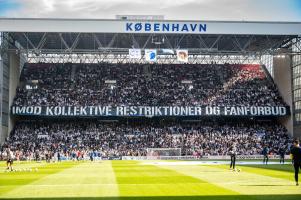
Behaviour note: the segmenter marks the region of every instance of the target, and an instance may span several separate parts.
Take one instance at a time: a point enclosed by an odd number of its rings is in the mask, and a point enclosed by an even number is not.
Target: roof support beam
[[[204,48],[209,49],[209,48],[205,41],[201,35],[198,35],[198,39],[200,46],[200,48]]]
[[[27,35],[27,33],[23,33],[23,35],[26,39],[27,43],[27,47],[29,43],[30,45],[33,49],[36,49],[35,45],[33,44]]]
[[[185,36],[186,35],[181,35],[180,39],[178,41],[177,39],[176,45],[176,49],[179,49],[180,47],[180,45]]]
[[[37,49],[39,49],[39,50],[43,47],[47,40],[47,33],[45,32],[40,40],[40,42],[38,44]]]
[[[154,34],[150,34],[144,44],[142,48],[143,49],[145,49],[147,45],[151,39],[153,35]]]
[[[82,33],[78,33],[70,48],[70,51],[73,51],[77,45],[79,41],[81,34]]]
[[[108,44],[107,47],[110,48],[114,45],[115,41],[118,36],[117,32],[116,34],[114,34],[111,40]]]
[[[169,36],[168,38],[166,34],[163,35],[164,40],[166,43],[168,47],[168,48],[173,49],[173,47],[169,39]]]
[[[92,33],[93,37],[96,42],[98,46],[98,50],[99,48],[103,48],[104,47],[102,43],[101,43],[99,39],[95,33]]]
[[[62,36],[62,33],[59,33],[59,36],[62,43],[63,43],[67,50],[71,49],[70,48],[67,43]]]
[[[130,47],[134,48],[138,48],[139,50],[140,47],[139,42],[137,42],[136,38],[135,40],[135,35],[133,34],[131,34],[132,42],[132,46]]]
[[[253,34],[252,36],[248,38],[248,40],[243,47],[244,50],[246,50],[249,45],[250,47],[251,42],[252,43],[254,36]]]
[[[222,37],[222,35],[219,35],[215,41],[210,47],[210,49],[213,49],[216,44],[218,44],[218,43]]]

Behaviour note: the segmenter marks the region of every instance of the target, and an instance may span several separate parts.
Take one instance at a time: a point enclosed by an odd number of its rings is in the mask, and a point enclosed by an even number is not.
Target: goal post
[[[181,156],[181,148],[147,148],[147,156],[148,158],[157,159],[155,158],[159,159],[160,157]]]

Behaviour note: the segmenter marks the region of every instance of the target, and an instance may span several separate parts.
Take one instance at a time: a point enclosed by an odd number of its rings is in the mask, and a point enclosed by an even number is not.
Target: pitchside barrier
[[[226,156],[185,156],[122,156],[122,160],[201,160],[205,159],[214,160],[226,160],[230,159],[230,156],[226,155]],[[238,154],[237,159],[244,160],[250,160],[263,159],[263,155],[239,155]],[[280,159],[280,156],[278,155],[269,155],[269,158],[272,159]],[[289,155],[285,155],[285,159],[290,159],[290,157]]]
[[[121,156],[105,156],[103,157],[93,157],[93,160],[97,161],[104,160],[229,160],[230,156],[178,156]],[[250,160],[263,159],[263,155],[238,155],[237,158],[239,160]],[[76,160],[76,159],[69,157],[62,156],[60,161],[67,161]],[[281,157],[278,155],[270,155],[269,158],[272,159],[278,159]],[[36,162],[34,161],[36,160],[32,158],[30,159],[21,159],[20,161]],[[87,156],[84,157],[78,160],[89,160],[91,159]],[[51,161],[51,162],[55,162],[58,161],[57,157],[53,157]],[[284,159],[290,159],[290,155],[286,155]],[[3,156],[3,158],[0,157],[0,161],[2,161],[6,160]],[[41,158],[39,161],[45,160],[45,158]]]

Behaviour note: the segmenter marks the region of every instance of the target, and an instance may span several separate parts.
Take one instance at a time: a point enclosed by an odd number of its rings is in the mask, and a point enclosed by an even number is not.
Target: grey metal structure
[[[159,49],[159,54],[158,63],[165,63],[176,62],[175,55],[164,54],[160,49],[188,49],[190,57],[189,63],[202,63],[215,62],[219,63],[230,62],[248,63],[253,62],[260,62],[263,55],[277,55],[279,48],[291,48],[293,40],[300,37],[301,29],[301,23],[291,22],[254,22],[238,21],[234,22],[226,21],[206,21],[136,20],[130,20],[72,19],[28,19],[0,18],[0,31],[9,33],[6,39],[10,45],[7,50],[13,52],[17,51],[31,62],[140,62],[144,62],[143,58],[139,60],[132,60],[128,58],[128,48],[146,49]],[[182,31],[177,29],[177,31],[172,30],[164,31],[163,25],[191,27],[189,30]],[[205,31],[193,31],[192,27],[200,25],[207,27]],[[147,24],[154,29],[147,31]],[[161,26],[161,29],[155,30],[156,25]],[[135,29],[137,24],[142,29]],[[129,28],[129,24],[134,26]],[[297,52],[291,52],[292,55]]]
[[[294,55],[292,58],[292,78],[293,78],[292,82],[293,86],[292,85],[293,91],[293,96],[294,116],[294,121],[296,126],[298,126],[298,129],[301,129],[301,56],[300,54],[298,55]],[[301,52],[301,42],[300,37],[299,39],[295,39],[294,42],[292,49],[293,51],[297,52]]]
[[[235,62],[246,63],[254,61],[259,62],[261,55],[274,55],[279,53],[278,48],[290,48],[293,40],[299,36],[271,36],[267,35],[263,36],[247,35],[196,35],[189,34],[185,35],[177,34],[157,34],[109,33],[28,33],[14,32],[9,34],[7,40],[10,44],[8,51],[15,51],[17,50],[27,58],[29,62],[48,62],[52,60],[55,62],[94,62],[104,61],[111,62],[144,62],[144,59],[138,60],[130,60],[128,57],[128,48],[149,49],[169,49],[173,50],[180,49],[188,49],[190,57],[189,62],[194,63],[219,62]],[[171,62],[176,62],[175,55],[164,54],[159,52],[159,57],[158,62],[166,63]],[[298,52],[291,52],[292,54]]]
[[[5,51],[5,49],[8,49],[8,44],[7,40],[3,39],[8,36],[6,35],[9,33],[0,33],[0,43],[1,47],[0,58],[0,125],[1,123],[0,130],[0,145],[2,140],[3,141],[7,135],[7,133],[4,134],[3,132],[7,132],[8,128],[9,114],[9,75],[10,77],[9,70],[9,55],[8,51]]]

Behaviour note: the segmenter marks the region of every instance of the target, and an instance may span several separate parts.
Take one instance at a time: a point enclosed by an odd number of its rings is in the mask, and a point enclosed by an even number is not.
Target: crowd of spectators
[[[201,157],[209,155],[228,155],[230,147],[235,143],[237,148],[238,155],[256,155],[260,154],[264,146],[268,146],[271,154],[278,154],[280,149],[289,150],[290,139],[285,128],[279,125],[274,125],[274,123],[233,123],[223,124],[209,123],[205,124],[195,123],[144,123],[140,122],[130,123],[115,122],[107,123],[89,120],[80,122],[51,122],[27,121],[19,122],[10,136],[2,147],[3,153],[8,146],[17,155],[18,159],[23,160],[33,159],[37,154],[39,158],[45,158],[50,155],[57,155],[57,153],[65,157],[71,158],[75,155],[86,155],[93,151],[102,157],[115,156],[147,156],[147,148],[180,148],[182,155],[197,155]]]
[[[14,106],[42,105],[40,106],[91,106],[100,105],[123,106],[200,106],[204,105],[221,106],[283,106],[285,105],[275,85],[268,79],[260,65],[233,65],[227,64],[223,65],[211,64],[206,65],[196,64],[191,65],[183,64],[115,64],[102,63],[96,64],[29,64],[25,65],[21,77],[21,83],[17,90],[17,92],[14,102]]]
[[[13,106],[106,106],[203,106],[207,105],[216,106],[286,106],[276,87],[264,72],[260,65],[251,65],[209,64],[205,65],[197,64],[192,65],[182,64],[114,64],[103,63],[93,64],[26,64],[22,72]],[[144,123],[139,120],[134,123],[105,123],[97,121],[85,120],[75,122],[64,120],[60,122],[45,121],[19,121],[2,147],[0,156],[5,153],[5,148],[9,147],[14,153],[17,159],[23,160],[38,159],[47,159],[55,156],[76,159],[93,154],[99,157],[118,156],[147,156],[147,148],[181,148],[181,155],[197,155],[201,157],[209,155],[228,155],[228,149],[235,143],[239,155],[260,155],[264,146],[268,146],[271,154],[278,154],[281,149],[288,150],[290,141],[286,129],[276,123],[248,123],[238,122],[225,124],[213,123],[165,123]]]

